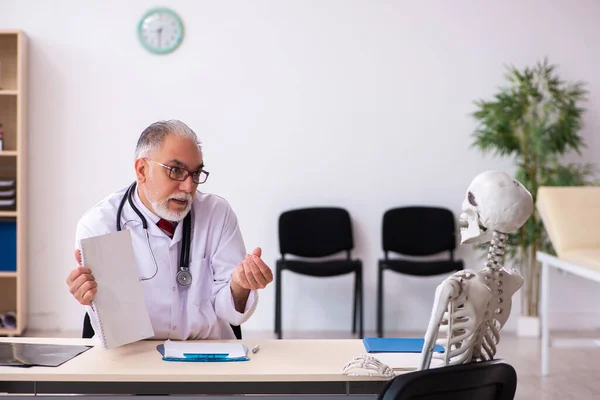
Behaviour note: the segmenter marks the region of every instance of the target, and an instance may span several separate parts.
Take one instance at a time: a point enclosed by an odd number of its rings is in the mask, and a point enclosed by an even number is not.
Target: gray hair
[[[145,129],[140,136],[137,143],[135,153],[135,159],[148,156],[148,154],[160,148],[163,144],[164,140],[167,135],[176,135],[183,138],[188,138],[195,142],[201,151],[201,142],[199,141],[195,132],[184,123],[178,120],[167,120],[165,121],[158,121],[152,124]]]

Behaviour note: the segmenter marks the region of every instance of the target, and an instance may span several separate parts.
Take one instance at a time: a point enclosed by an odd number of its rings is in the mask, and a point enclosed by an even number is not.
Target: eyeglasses
[[[161,166],[169,171],[169,177],[174,180],[179,181],[185,181],[191,174],[192,180],[195,184],[200,184],[205,183],[210,173],[208,171],[202,170],[192,172],[183,168],[179,167],[174,167],[163,164],[148,158],[145,159]]]

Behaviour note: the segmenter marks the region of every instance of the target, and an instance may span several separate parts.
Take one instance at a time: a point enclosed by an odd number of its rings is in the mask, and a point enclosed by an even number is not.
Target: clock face
[[[141,19],[138,26],[138,37],[143,46],[149,51],[156,54],[163,54],[171,52],[177,48],[183,39],[183,25],[179,16],[171,10],[163,8],[149,10]]]

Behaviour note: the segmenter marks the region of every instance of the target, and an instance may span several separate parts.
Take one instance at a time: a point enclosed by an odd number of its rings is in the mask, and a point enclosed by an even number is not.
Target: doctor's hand
[[[94,277],[91,272],[90,268],[81,265],[81,255],[80,250],[75,250],[75,257],[79,266],[73,269],[68,276],[66,282],[69,287],[70,292],[79,303],[83,305],[90,305],[97,292],[97,284]]]
[[[232,273],[232,278],[231,282],[233,290],[235,285],[243,289],[251,290],[264,289],[269,283],[273,281],[273,275],[271,269],[265,264],[261,258],[261,248],[255,248],[251,254],[246,256],[244,260],[240,263]]]

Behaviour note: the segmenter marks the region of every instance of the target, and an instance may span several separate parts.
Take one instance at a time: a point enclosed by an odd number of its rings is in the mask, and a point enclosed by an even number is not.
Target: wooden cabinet
[[[27,135],[26,128],[27,60],[27,38],[23,32],[17,31],[0,30],[0,122],[3,135],[2,151],[0,151],[0,323],[0,335],[21,335],[27,326],[28,305],[27,280],[27,219],[28,215],[27,204]]]

